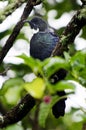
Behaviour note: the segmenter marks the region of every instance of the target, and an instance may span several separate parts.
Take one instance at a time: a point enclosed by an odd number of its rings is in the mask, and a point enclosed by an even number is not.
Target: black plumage
[[[50,56],[52,52],[52,51],[56,45],[56,43],[57,43],[59,38],[57,37],[55,36],[57,35],[55,35],[50,32],[41,32],[39,31],[38,33],[34,34],[30,42],[30,53],[32,57],[37,58],[41,60],[43,60],[48,57],[50,57]]]

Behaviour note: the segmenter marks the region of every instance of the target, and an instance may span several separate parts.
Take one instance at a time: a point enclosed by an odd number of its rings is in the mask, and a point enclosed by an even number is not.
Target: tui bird
[[[30,55],[34,58],[40,59],[42,61],[47,58],[50,57],[52,52],[59,40],[59,37],[52,32],[50,30],[48,25],[44,20],[39,17],[35,17],[30,21],[25,21],[29,23],[31,28],[36,30],[39,29],[39,31],[32,36],[30,43]],[[62,99],[57,102],[56,103],[52,108],[52,111],[55,117],[57,118],[61,116],[64,116],[65,112],[65,106],[66,108],[65,102],[66,98],[65,98],[63,99]],[[51,80],[53,77],[54,81],[53,79],[54,82],[50,82],[54,84],[60,80],[65,78],[66,74],[66,71],[62,69],[61,68],[58,72],[50,77],[50,81],[53,81]],[[64,96],[65,94],[65,92],[63,91],[61,91],[56,93],[60,96]]]

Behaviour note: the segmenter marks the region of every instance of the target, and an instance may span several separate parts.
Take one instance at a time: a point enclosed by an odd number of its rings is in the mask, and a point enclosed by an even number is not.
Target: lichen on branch
[[[8,112],[3,116],[0,116],[0,128],[2,128],[14,123],[18,122],[19,121],[25,116],[26,116],[29,111],[34,107],[35,103],[35,99],[28,94],[20,101],[20,103],[16,105],[18,106],[16,106]]]
[[[10,1],[10,3],[8,3],[8,4],[4,9],[0,10],[0,23],[2,23],[2,21],[6,19],[8,15],[9,16],[11,14],[24,3],[28,0],[13,0],[15,1]]]

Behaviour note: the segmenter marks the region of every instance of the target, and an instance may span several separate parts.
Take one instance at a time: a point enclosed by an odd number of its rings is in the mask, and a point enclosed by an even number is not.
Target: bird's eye
[[[38,28],[38,26],[36,24],[32,23],[31,24],[31,28],[37,30]]]

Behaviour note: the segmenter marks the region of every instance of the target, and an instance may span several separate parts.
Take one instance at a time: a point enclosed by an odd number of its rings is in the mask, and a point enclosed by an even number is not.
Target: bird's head
[[[29,20],[24,21],[29,23],[31,28],[36,30],[39,29],[39,31],[44,31],[48,29],[48,25],[47,24],[44,20],[39,17],[34,17],[33,19],[29,21]]]

